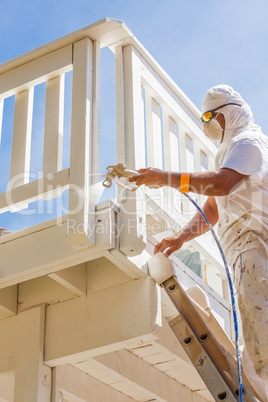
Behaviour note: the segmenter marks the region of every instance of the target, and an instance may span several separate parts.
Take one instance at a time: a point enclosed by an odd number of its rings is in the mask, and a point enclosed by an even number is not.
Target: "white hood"
[[[254,118],[250,106],[243,100],[242,96],[231,87],[227,85],[218,85],[208,90],[204,98],[202,105],[202,113],[203,113],[228,103],[236,103],[242,106],[230,105],[226,106],[218,111],[223,114],[225,119],[225,129],[223,141],[219,145],[219,150],[217,154],[215,163],[217,171],[220,167],[230,142],[234,137],[245,130],[261,131],[260,127],[254,124]]]

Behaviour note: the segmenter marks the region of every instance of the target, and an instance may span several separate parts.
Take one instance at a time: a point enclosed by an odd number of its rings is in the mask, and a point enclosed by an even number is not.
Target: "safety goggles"
[[[243,106],[235,103],[228,103],[211,110],[204,113],[202,115],[200,119],[202,123],[211,121],[214,116],[216,111],[228,105],[232,105]]]

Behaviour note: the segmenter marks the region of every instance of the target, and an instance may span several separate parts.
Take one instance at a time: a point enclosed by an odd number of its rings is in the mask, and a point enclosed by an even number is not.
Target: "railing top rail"
[[[118,40],[123,39],[129,35],[125,28],[124,22],[114,19],[106,18],[73,32],[48,43],[7,61],[0,64],[0,74],[4,73],[45,55],[81,40],[87,37],[94,41],[98,41],[102,47],[109,46]]]
[[[113,52],[117,46],[125,46],[130,44],[134,46],[147,63],[151,66],[182,103],[196,121],[196,122],[200,127],[199,119],[201,112],[169,76],[137,39],[124,23],[123,21],[109,18],[105,18],[99,21],[73,32],[26,53],[1,64],[0,65],[0,75],[21,66],[47,54],[53,52],[87,37],[94,41],[98,41],[101,47],[109,46]],[[210,143],[210,148],[212,147],[216,154],[216,147]],[[202,141],[206,142],[205,135]]]

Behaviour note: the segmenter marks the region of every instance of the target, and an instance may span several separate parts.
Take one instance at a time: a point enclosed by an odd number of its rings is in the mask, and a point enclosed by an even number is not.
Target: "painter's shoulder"
[[[250,129],[246,129],[240,133],[232,139],[231,143],[252,144],[264,144],[268,147],[268,136],[262,133],[261,129],[256,129],[248,128]]]

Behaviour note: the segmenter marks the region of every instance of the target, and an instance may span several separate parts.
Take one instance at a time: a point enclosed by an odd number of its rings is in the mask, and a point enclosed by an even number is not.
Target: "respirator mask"
[[[211,140],[216,142],[220,142],[222,138],[222,135],[223,131],[220,124],[216,119],[213,119],[208,122],[204,122],[202,126],[202,129],[205,135]]]

